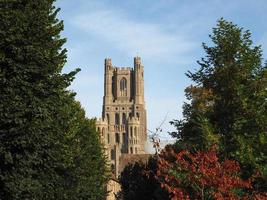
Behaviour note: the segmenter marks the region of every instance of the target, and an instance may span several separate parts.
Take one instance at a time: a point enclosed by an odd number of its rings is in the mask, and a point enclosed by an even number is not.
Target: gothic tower
[[[120,156],[124,154],[145,154],[145,144],[147,139],[146,126],[146,113],[144,97],[144,69],[141,63],[141,57],[134,57],[134,68],[119,68],[112,65],[111,59],[105,59],[104,95],[103,99],[102,118],[98,120],[96,124],[106,151],[113,173],[117,178],[120,163],[119,162]]]

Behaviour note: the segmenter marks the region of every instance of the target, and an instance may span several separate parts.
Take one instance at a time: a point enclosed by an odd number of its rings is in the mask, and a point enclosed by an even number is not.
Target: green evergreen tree
[[[81,107],[80,103],[74,100],[74,95],[71,94],[65,97],[65,106],[63,106],[60,115],[64,117],[63,121],[68,123],[61,124],[62,128],[65,132],[64,145],[65,143],[65,151],[64,155],[66,166],[62,171],[64,175],[64,198],[73,200],[77,199],[104,200],[106,199],[106,184],[108,180],[108,173],[103,148],[100,142],[99,134],[96,130],[94,118],[90,120],[85,117],[85,112]]]
[[[186,89],[186,94],[191,103],[184,104],[184,119],[171,122],[177,127],[178,131],[172,134],[180,139],[177,144],[182,148],[188,148],[192,150],[207,149],[214,143],[219,145],[222,157],[238,160],[242,164],[244,177],[248,177],[259,169],[263,175],[263,179],[254,187],[262,187],[266,185],[267,165],[267,65],[262,63],[262,51],[260,46],[253,46],[251,39],[251,33],[242,29],[230,22],[221,19],[213,30],[213,34],[210,37],[214,45],[212,46],[203,45],[206,56],[199,61],[200,69],[195,72],[190,72],[186,75],[196,84]]]
[[[62,47],[66,40],[60,37],[60,33],[63,29],[63,22],[58,20],[55,15],[60,11],[53,6],[54,0],[0,0],[0,199],[6,200],[25,199],[104,199],[105,171],[105,159],[100,145],[98,133],[95,131],[94,122],[85,118],[84,113],[67,89],[78,70],[65,74],[60,73],[66,61],[66,50]]]

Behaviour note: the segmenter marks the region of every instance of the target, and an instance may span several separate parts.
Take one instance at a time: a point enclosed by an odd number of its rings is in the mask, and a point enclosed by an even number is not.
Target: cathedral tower
[[[111,59],[105,59],[104,92],[102,114],[102,118],[97,121],[96,125],[101,137],[102,141],[105,146],[106,152],[108,158],[113,172],[116,177],[119,175],[119,159],[122,154],[145,154],[145,144],[147,139],[146,126],[146,113],[144,97],[144,69],[142,65],[140,57],[134,57],[134,68],[119,68],[112,65]]]

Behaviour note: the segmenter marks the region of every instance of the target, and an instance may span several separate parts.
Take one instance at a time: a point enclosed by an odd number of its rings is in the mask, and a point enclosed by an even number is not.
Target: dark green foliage
[[[155,176],[157,169],[157,162],[155,158],[151,157],[148,162],[147,164],[141,163],[142,162],[137,162],[133,164],[129,164],[128,167],[127,165],[121,174],[119,181],[122,187],[122,191],[120,195],[121,197],[120,198],[124,200],[137,200],[135,199],[142,200],[169,200],[168,193],[161,188],[160,185],[159,181],[155,178]]]
[[[29,199],[102,199],[104,194],[103,186],[105,171],[104,163],[105,163],[93,121],[85,119],[83,111],[66,89],[74,78],[77,71],[66,74],[60,73],[66,61],[66,50],[61,47],[66,41],[58,35],[63,29],[63,22],[56,19],[56,14],[60,11],[53,6],[54,0],[0,0],[0,200]]]
[[[78,102],[76,102],[72,96],[68,95],[65,99],[65,105],[63,106],[59,117],[63,117],[62,121],[66,123],[58,124],[65,132],[65,136],[61,142],[64,142],[64,163],[66,164],[62,170],[64,191],[61,195],[64,195],[64,199],[83,199],[98,200],[105,199],[106,195],[107,172],[106,163],[102,146],[100,143],[99,133],[96,133],[95,120],[90,120],[85,117],[85,113]]]
[[[254,187],[260,187],[264,190],[264,180],[266,186],[267,164],[267,66],[262,63],[262,51],[260,46],[252,46],[251,35],[249,31],[245,31],[232,23],[221,19],[218,23],[217,27],[213,29],[213,33],[210,37],[214,45],[209,47],[205,44],[202,45],[207,56],[199,61],[200,69],[195,72],[190,72],[187,74],[190,79],[195,82],[195,86],[191,86],[186,89],[186,95],[191,102],[184,105],[184,120],[176,121],[172,122],[179,130],[172,134],[180,139],[178,142],[183,148],[188,148],[192,150],[206,149],[216,142],[220,147],[221,157],[225,157],[238,160],[242,166],[243,170],[243,176],[247,177],[259,170],[264,175],[261,184]]]

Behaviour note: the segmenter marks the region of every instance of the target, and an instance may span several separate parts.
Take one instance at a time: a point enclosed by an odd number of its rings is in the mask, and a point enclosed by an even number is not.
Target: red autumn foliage
[[[230,200],[251,199],[247,194],[242,193],[243,188],[251,191],[252,187],[251,183],[252,179],[242,180],[239,175],[240,171],[239,163],[233,160],[225,160],[220,162],[216,152],[215,146],[205,153],[201,151],[195,153],[191,153],[187,151],[183,151],[176,153],[169,147],[160,153],[158,159],[158,168],[156,177],[161,181],[161,186],[169,192],[173,200],[205,199],[226,200]],[[259,199],[263,200],[267,198],[266,194],[259,194],[255,192],[254,191],[252,199]]]

